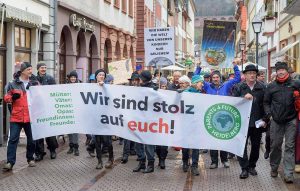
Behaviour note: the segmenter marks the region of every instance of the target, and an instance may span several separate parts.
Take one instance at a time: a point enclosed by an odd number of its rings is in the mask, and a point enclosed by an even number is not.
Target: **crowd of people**
[[[300,81],[295,79],[295,75],[285,62],[276,62],[276,72],[272,73],[270,82],[265,82],[265,73],[258,70],[255,65],[247,65],[242,72],[239,69],[235,60],[232,65],[234,73],[224,76],[217,70],[211,71],[206,68],[197,67],[194,73],[183,75],[178,71],[174,72],[171,81],[164,77],[158,69],[153,74],[148,70],[138,70],[133,72],[129,81],[130,86],[151,88],[155,90],[160,89],[172,91],[207,94],[225,96],[242,97],[249,100],[253,100],[249,123],[247,140],[243,157],[237,157],[241,168],[240,179],[246,179],[249,175],[257,176],[256,164],[259,158],[260,146],[263,133],[266,131],[264,159],[270,158],[270,176],[277,177],[282,155],[282,146],[284,141],[283,169],[285,182],[290,183],[294,181],[293,171],[300,172],[300,146],[298,122],[300,114]],[[44,138],[33,142],[28,108],[27,95],[30,86],[55,84],[55,79],[46,73],[47,67],[43,62],[37,65],[38,72],[36,76],[32,74],[32,66],[27,62],[23,62],[20,71],[16,73],[15,79],[7,84],[4,101],[11,106],[10,131],[7,150],[7,161],[3,168],[4,171],[11,171],[16,161],[16,152],[21,129],[23,128],[27,137],[27,150],[26,157],[30,168],[36,166],[36,161],[41,161],[46,154],[44,143]],[[132,172],[154,173],[156,154],[159,161],[158,166],[162,169],[166,169],[166,160],[168,153],[168,147],[160,145],[147,145],[119,138],[123,146],[123,150],[121,163],[126,164],[130,155],[137,155],[137,165]],[[103,154],[108,152],[108,159],[104,166],[106,168],[110,168],[114,165],[113,137],[101,135],[87,135],[87,152],[93,157],[97,158],[96,170],[103,168]],[[198,164],[200,151],[206,154],[207,150],[192,149],[175,147],[176,150],[182,150],[182,169],[184,173],[190,169],[194,176],[199,175]],[[219,157],[224,168],[230,168],[229,159],[235,156],[225,151],[210,150],[211,163],[209,169],[218,169]],[[107,84],[113,84],[113,76],[106,73],[105,69],[98,69],[95,73],[95,82],[100,86]],[[68,134],[69,148],[68,153],[79,157],[79,134]],[[55,160],[58,143],[56,137],[46,137],[47,148],[50,152],[50,158]],[[66,83],[80,83],[77,72],[73,71],[68,74]],[[249,157],[247,151],[248,140],[251,144]]]

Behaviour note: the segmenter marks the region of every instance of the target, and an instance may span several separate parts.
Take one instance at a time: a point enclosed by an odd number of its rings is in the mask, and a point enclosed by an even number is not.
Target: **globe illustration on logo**
[[[220,111],[214,114],[212,119],[215,127],[220,131],[223,132],[227,132],[231,130],[234,126],[234,121],[233,117],[229,112],[225,111]]]
[[[239,110],[230,104],[220,103],[210,106],[207,110],[204,117],[204,125],[208,133],[214,137],[218,139],[227,140],[232,139],[240,132],[241,126],[241,116]]]

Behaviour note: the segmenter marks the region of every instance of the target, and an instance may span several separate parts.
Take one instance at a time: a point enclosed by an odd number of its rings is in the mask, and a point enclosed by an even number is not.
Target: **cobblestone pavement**
[[[80,156],[67,155],[68,143],[62,144],[61,142],[58,151],[57,159],[53,160],[49,160],[49,153],[45,156],[44,160],[38,163],[37,167],[33,168],[27,167],[25,155],[25,145],[21,144],[26,140],[21,140],[20,146],[18,147],[17,162],[14,168],[13,172],[4,173],[0,171],[0,191],[16,191],[20,190],[24,191],[47,190],[83,191],[92,190],[154,190],[170,190],[174,191],[181,190],[185,191],[196,190],[214,191],[223,190],[267,190],[274,190],[293,191],[300,190],[300,175],[295,175],[296,179],[295,183],[290,185],[285,184],[282,180],[282,176],[275,178],[271,178],[269,174],[270,169],[268,160],[263,159],[263,147],[261,150],[261,157],[258,163],[258,177],[251,176],[245,180],[239,180],[240,169],[236,159],[231,159],[231,165],[229,169],[224,169],[220,163],[218,169],[212,170],[208,169],[210,162],[210,158],[208,154],[201,154],[199,164],[200,176],[194,177],[189,173],[183,173],[181,169],[181,153],[170,149],[167,161],[166,160],[167,169],[163,170],[156,168],[154,173],[147,174],[139,173],[133,173],[132,169],[137,165],[136,156],[131,156],[129,161],[126,165],[120,163],[121,152],[122,146],[118,145],[118,141],[114,142],[115,164],[113,169],[95,170],[97,159],[89,156],[85,149],[84,141],[85,137],[81,135]],[[0,168],[4,164],[6,156],[6,147],[0,147]]]

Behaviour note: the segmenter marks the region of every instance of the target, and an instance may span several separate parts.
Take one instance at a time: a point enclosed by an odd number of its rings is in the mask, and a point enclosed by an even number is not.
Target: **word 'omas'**
[[[178,112],[186,114],[194,114],[194,105],[185,105],[184,100],[180,100],[180,105],[172,104],[167,104],[166,101],[158,102],[154,102],[153,105],[153,111],[155,112],[174,113],[178,113]],[[144,96],[144,100],[137,101],[133,99],[128,99],[123,93],[122,98],[114,98],[112,101],[114,107],[118,109],[120,108],[123,109],[128,109],[144,111],[148,111],[148,96]],[[92,104],[109,105],[110,97],[106,96],[103,96],[102,92],[80,92],[82,100],[83,100],[84,104]]]

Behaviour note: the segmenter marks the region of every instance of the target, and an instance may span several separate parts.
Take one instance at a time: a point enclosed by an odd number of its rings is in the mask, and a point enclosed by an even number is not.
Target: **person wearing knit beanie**
[[[166,90],[167,88],[168,82],[166,78],[164,77],[160,77],[160,89],[162,89]]]
[[[20,67],[20,71],[22,72],[28,68],[33,66],[28,62],[23,62]]]
[[[99,83],[99,85],[103,85],[106,77],[106,71],[105,73],[104,69],[98,69],[95,73],[95,78],[97,83]]]

